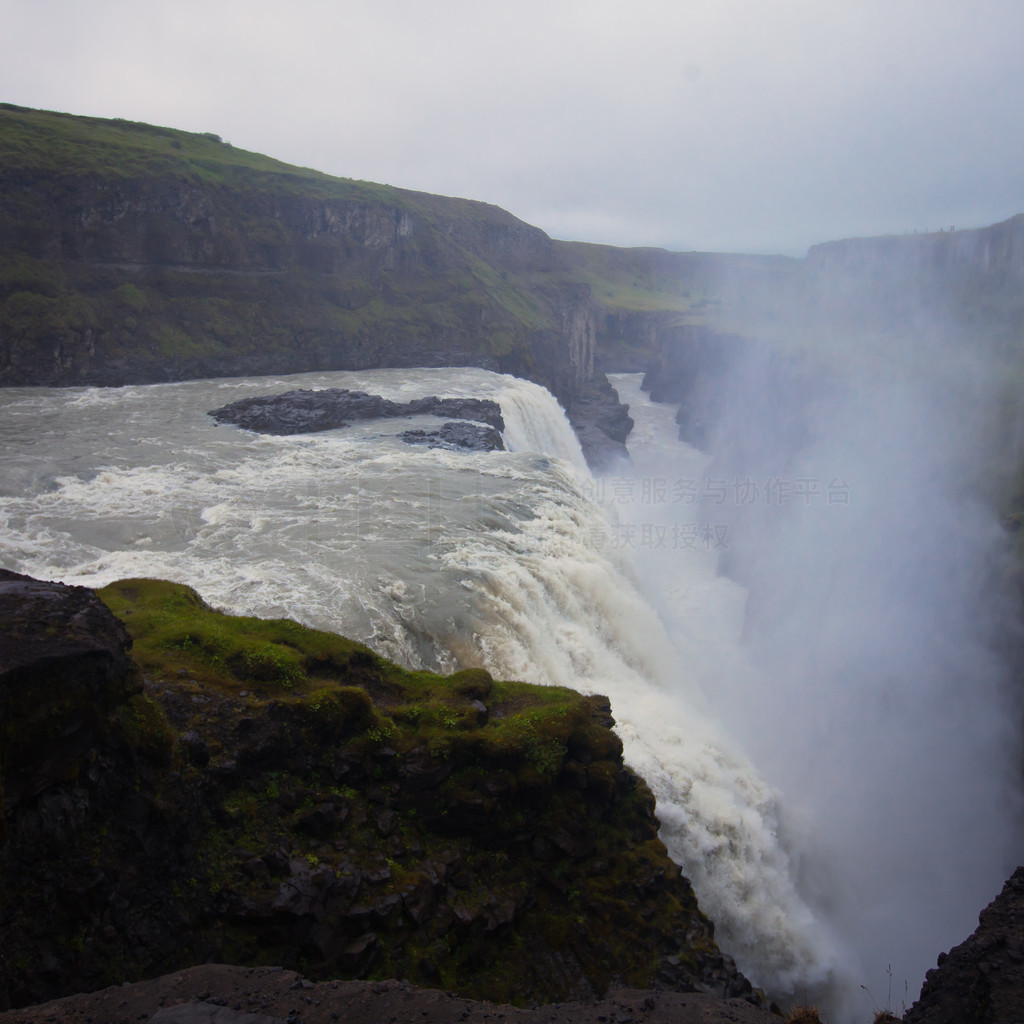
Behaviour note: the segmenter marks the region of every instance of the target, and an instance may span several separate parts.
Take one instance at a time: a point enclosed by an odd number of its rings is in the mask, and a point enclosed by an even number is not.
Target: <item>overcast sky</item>
[[[132,0],[0,0],[4,56],[0,66],[0,99],[21,105],[215,132],[234,145],[335,174],[493,202],[558,238],[701,250],[801,253],[812,243],[840,237],[988,224],[1024,211],[1024,7],[1022,0],[498,0],[180,0],[153,4]]]

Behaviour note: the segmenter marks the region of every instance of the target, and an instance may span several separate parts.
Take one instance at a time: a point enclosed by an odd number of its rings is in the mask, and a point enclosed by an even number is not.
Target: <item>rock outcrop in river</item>
[[[433,396],[406,402],[394,402],[377,395],[335,388],[316,390],[303,389],[280,394],[242,399],[209,412],[218,423],[229,423],[257,432],[281,435],[288,435],[334,429],[350,425],[354,420],[387,419],[425,415],[480,422],[498,431],[505,430],[499,403],[485,399],[440,398]]]

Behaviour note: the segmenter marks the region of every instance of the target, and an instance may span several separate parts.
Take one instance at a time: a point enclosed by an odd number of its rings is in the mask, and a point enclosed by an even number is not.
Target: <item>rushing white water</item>
[[[612,496],[631,519],[648,527],[648,542],[636,528],[643,582],[688,665],[705,679],[709,706],[771,783],[784,793],[782,822],[792,875],[820,921],[841,938],[843,975],[821,997],[832,1021],[864,1020],[875,1007],[909,1005],[938,953],[965,939],[1018,860],[1021,846],[1020,705],[1013,655],[1015,587],[1006,585],[1005,537],[977,482],[1002,460],[998,375],[969,349],[944,361],[933,344],[915,355],[907,342],[868,366],[843,357],[822,381],[800,382],[772,372],[755,350],[728,377],[729,406],[717,412],[710,435],[714,460],[667,441],[676,429],[666,408],[656,430],[644,421],[655,413],[624,378],[617,386],[658,440],[650,446],[638,435],[632,445],[635,500],[623,502],[624,482]],[[673,506],[642,503],[661,478],[669,498],[692,510],[699,522],[687,535],[689,567],[654,546],[651,530]],[[750,595],[700,562],[717,557],[750,586]]]
[[[794,889],[787,855],[779,841],[776,797],[702,709],[715,653],[682,657],[637,585],[635,550],[616,539],[618,508],[601,502],[564,415],[549,394],[534,384],[475,370],[419,370],[214,381],[109,390],[21,389],[0,393],[5,464],[0,499],[0,555],[5,566],[34,575],[94,586],[136,574],[188,581],[217,607],[264,616],[285,615],[348,634],[407,664],[444,668],[482,664],[501,676],[568,685],[609,695],[630,762],[653,786],[669,849],[692,880],[725,945],[757,983],[779,991],[826,982],[833,967],[833,948]],[[508,453],[464,454],[405,446],[396,437],[407,421],[379,421],[311,436],[266,437],[212,424],[205,411],[245,394],[270,393],[301,386],[347,386],[402,400],[433,393],[495,398],[504,410]],[[695,588],[714,586],[713,567],[705,557],[692,567]]]
[[[469,601],[453,602],[437,572],[436,540],[444,533],[486,528],[486,518],[511,500],[528,509],[537,437],[583,473],[580,448],[560,408],[543,389],[528,382],[479,371],[423,371],[226,380],[116,389],[17,389],[0,393],[5,461],[0,483],[0,547],[6,566],[92,586],[130,575],[157,575],[194,584],[213,603],[262,615],[284,615],[360,637],[397,660],[443,666],[449,663],[443,637],[459,627]],[[236,398],[312,386],[344,386],[384,394],[399,402],[431,394],[493,397],[513,414],[505,442],[515,451],[495,457],[413,448],[397,440],[409,419],[365,422],[348,429],[289,438],[257,436],[231,427],[217,427],[205,412]],[[418,416],[417,427],[440,421]],[[443,600],[427,600],[437,590]]]
[[[157,576],[190,583],[212,604],[241,613],[288,617],[355,637],[403,664],[447,670],[481,664],[499,676],[562,684],[610,696],[628,762],[646,778],[657,798],[664,842],[693,883],[722,943],[753,981],[775,993],[827,998],[849,1020],[858,961],[827,901],[802,896],[810,878],[819,891],[832,887],[810,832],[821,823],[787,810],[729,736],[738,724],[745,749],[765,753],[740,697],[779,682],[749,662],[744,636],[746,591],[717,573],[718,556],[732,545],[731,523],[714,519],[693,488],[707,473],[707,458],[676,441],[671,409],[651,405],[628,376],[616,382],[633,407],[632,460],[596,482],[587,472],[575,437],[555,399],[535,384],[478,370],[398,370],[207,381],[118,389],[0,390],[0,439],[6,457],[0,479],[0,564],[33,575],[93,586],[130,576]],[[402,401],[431,394],[493,398],[502,405],[508,452],[469,454],[406,446],[396,437],[410,421],[374,421],[310,436],[268,437],[214,424],[205,411],[238,398],[311,386],[361,389]],[[786,808],[793,806],[793,778],[773,772],[787,787]]]

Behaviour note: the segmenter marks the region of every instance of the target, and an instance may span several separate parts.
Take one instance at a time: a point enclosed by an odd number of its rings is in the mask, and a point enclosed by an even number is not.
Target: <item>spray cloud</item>
[[[822,271],[772,341],[735,346],[703,402],[702,444],[713,456],[703,481],[704,518],[728,523],[730,542],[719,567],[749,590],[744,630],[747,670],[722,673],[709,697],[765,777],[782,790],[803,892],[852,949],[852,968],[871,992],[885,997],[889,966],[900,998],[912,1000],[937,954],[965,938],[1020,857],[1020,694],[1014,690],[1017,600],[1006,536],[999,523],[999,493],[1019,460],[1004,356],[977,334],[959,329],[921,265],[907,260]]]

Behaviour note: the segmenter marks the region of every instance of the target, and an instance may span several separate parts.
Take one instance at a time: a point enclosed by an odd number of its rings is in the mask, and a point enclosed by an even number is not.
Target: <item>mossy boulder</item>
[[[525,1003],[594,996],[614,984],[751,995],[751,988],[714,944],[713,930],[659,839],[652,794],[623,763],[607,700],[561,688],[495,680],[478,668],[447,676],[403,670],[358,643],[289,622],[229,616],[209,608],[188,587],[154,580],[128,580],[98,592],[127,627],[142,694],[127,688],[97,712],[105,717],[77,775],[59,778],[16,807],[0,855],[0,939],[18,954],[0,961],[0,999],[17,1004],[154,975],[204,961],[283,965],[320,978],[401,978],[490,1000]]]

